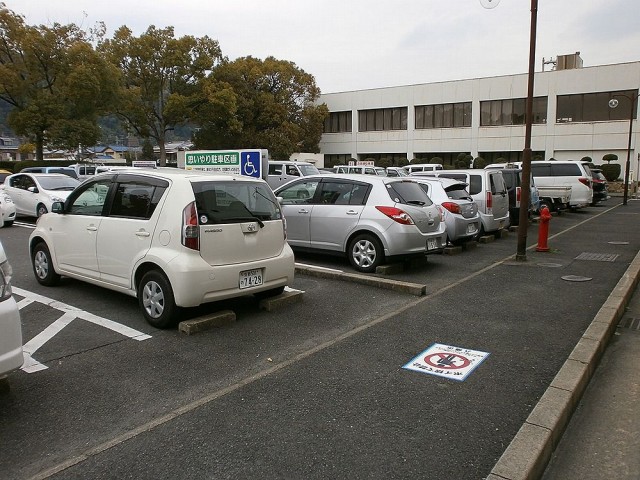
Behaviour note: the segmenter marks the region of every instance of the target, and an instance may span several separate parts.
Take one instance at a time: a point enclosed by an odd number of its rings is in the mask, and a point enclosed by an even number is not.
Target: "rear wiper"
[[[257,217],[253,216],[249,216],[245,217],[230,217],[226,218],[221,222],[224,223],[242,221],[253,221],[257,222],[260,226],[260,228],[264,228],[264,222]]]

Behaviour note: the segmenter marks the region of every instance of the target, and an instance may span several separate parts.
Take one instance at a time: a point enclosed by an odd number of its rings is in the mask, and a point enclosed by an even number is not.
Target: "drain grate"
[[[599,261],[608,262],[614,262],[620,254],[606,254],[594,253],[584,252],[574,258],[577,260]]]
[[[640,318],[636,317],[626,317],[622,319],[621,319],[618,325],[618,327],[622,328],[626,328],[634,330],[640,331]]]

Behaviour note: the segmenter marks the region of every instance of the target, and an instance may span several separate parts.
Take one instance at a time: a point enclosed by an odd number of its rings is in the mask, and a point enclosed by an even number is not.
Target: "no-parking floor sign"
[[[459,381],[464,381],[471,372],[476,368],[489,356],[488,352],[477,351],[464,348],[434,343],[429,348],[418,355],[402,367],[406,369],[443,377]]]

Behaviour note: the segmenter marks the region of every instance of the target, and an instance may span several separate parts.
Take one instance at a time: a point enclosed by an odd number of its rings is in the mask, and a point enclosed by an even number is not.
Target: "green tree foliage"
[[[609,165],[611,161],[614,161],[618,160],[618,156],[616,154],[608,153],[610,154],[605,154],[603,157],[603,161],[605,161],[609,163]]]
[[[161,29],[151,26],[138,37],[133,36],[131,30],[125,25],[117,30],[112,38],[101,43],[98,48],[122,71],[119,93],[119,102],[115,105],[117,114],[124,119],[126,125],[141,137],[154,139],[160,148],[160,166],[166,165],[166,156],[165,145],[168,133],[178,125],[187,122],[194,112],[203,102],[203,92],[211,94],[206,88],[211,88],[211,84],[205,85],[204,81],[213,68],[223,60],[221,50],[217,41],[206,36],[201,38],[190,36],[175,38],[173,26]]]
[[[195,115],[194,121],[200,125],[194,139],[197,148],[217,149],[238,148],[267,148],[272,158],[289,158],[293,152],[305,152],[318,153],[324,120],[328,113],[326,105],[316,105],[320,92],[312,75],[306,73],[291,62],[268,57],[264,61],[249,56],[225,63],[215,69],[208,80],[210,94],[217,93],[219,101],[225,97],[220,92],[229,93],[221,87],[227,86],[232,89],[236,107],[235,114],[224,116],[215,108],[211,109],[205,104]]]
[[[97,120],[114,99],[117,70],[95,51],[90,42],[104,35],[104,25],[88,33],[73,24],[65,25],[60,24],[33,26],[26,25],[23,17],[9,10],[4,3],[0,3],[0,94],[0,99],[13,107],[7,117],[7,122],[16,134],[25,136],[36,145],[36,158],[42,160],[44,145],[65,148],[75,148],[80,144],[93,146],[100,135]]]
[[[480,157],[476,157],[473,161],[473,168],[485,168],[488,164],[488,163],[484,158],[479,156]]]

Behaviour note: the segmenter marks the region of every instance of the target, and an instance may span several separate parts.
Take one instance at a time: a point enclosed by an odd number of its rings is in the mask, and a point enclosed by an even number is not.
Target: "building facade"
[[[319,99],[329,107],[330,114],[326,121],[320,145],[325,165],[345,164],[350,160],[384,159],[393,163],[401,159],[424,163],[434,157],[441,157],[445,164],[453,164],[460,152],[492,162],[499,158],[512,161],[521,160],[525,133],[525,101],[527,94],[527,74],[514,75],[324,94]],[[532,149],[534,157],[561,160],[591,157],[596,164],[601,164],[604,154],[615,153],[624,175],[631,116],[632,126],[631,176],[635,179],[640,165],[639,150],[638,101],[632,110],[632,98],[637,98],[640,85],[640,61],[620,64],[556,70],[535,73],[533,112]],[[616,109],[609,106],[612,99],[618,100]]]

